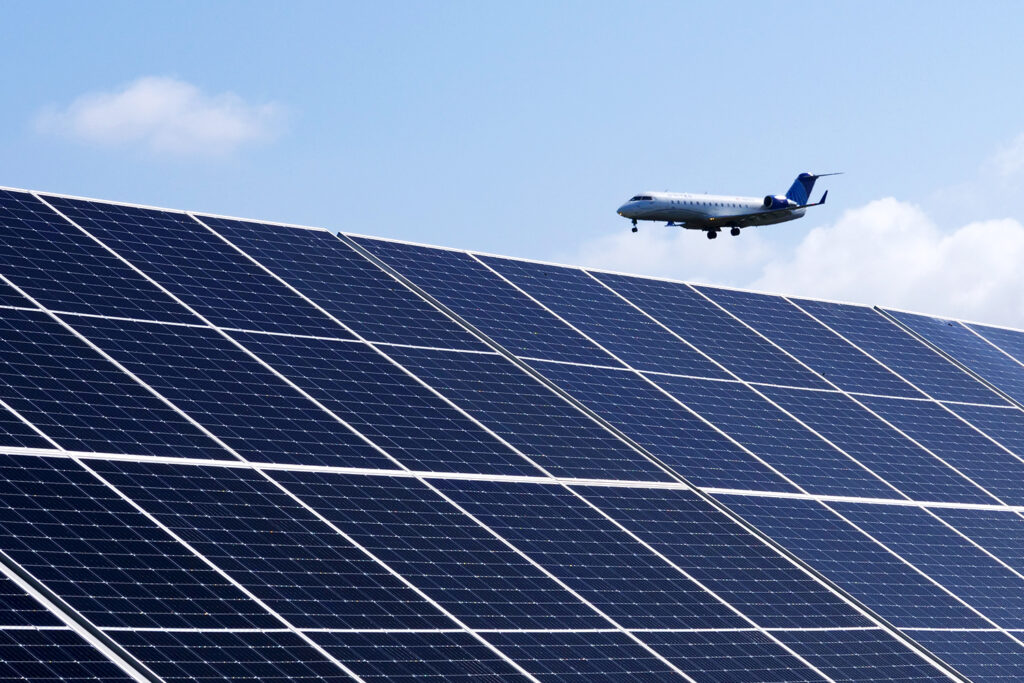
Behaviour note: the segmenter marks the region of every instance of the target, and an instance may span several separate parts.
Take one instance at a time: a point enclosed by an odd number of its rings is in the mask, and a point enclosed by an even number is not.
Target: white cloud
[[[769,246],[753,230],[733,240],[726,235],[712,242],[691,233],[671,232],[659,227],[649,228],[641,239],[630,244],[631,233],[605,237],[585,246],[576,260],[592,266],[715,284],[730,284],[764,291],[895,307],[939,315],[1024,327],[1024,225],[1012,218],[968,223],[952,231],[942,231],[919,207],[888,197],[844,213],[834,224],[812,229],[795,248],[786,250]]]
[[[999,150],[989,159],[988,164],[995,172],[998,176],[1007,177],[1015,175],[1022,170],[1024,170],[1024,133],[1016,137],[1005,146]]]
[[[174,78],[149,76],[141,78],[116,91],[85,93],[65,107],[47,107],[36,117],[36,126],[39,131],[58,134],[87,143],[109,146],[137,146],[158,154],[210,156],[227,154],[246,143],[270,140],[280,133],[283,116],[282,108],[274,103],[251,105],[232,92],[208,96],[192,84]]]

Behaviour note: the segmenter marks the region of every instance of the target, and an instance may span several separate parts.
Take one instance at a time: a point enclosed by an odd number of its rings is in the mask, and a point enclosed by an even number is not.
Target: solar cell
[[[712,381],[666,376],[648,376],[653,380],[806,490],[812,493],[874,497],[891,497],[895,493],[876,476],[747,387],[739,383]]]
[[[134,680],[75,633],[67,629],[37,630],[10,630],[0,629],[0,680],[11,681],[60,681],[64,682],[107,681],[129,681]]]
[[[212,228],[365,338],[374,341],[468,349],[483,349],[483,344],[465,330],[359,254],[336,236],[326,231],[308,230],[199,215],[199,220]]]
[[[698,680],[762,683],[786,683],[821,682],[824,678],[762,633],[737,631],[725,632],[702,631],[676,632],[656,631],[639,634],[643,640],[669,659],[674,664]]]
[[[843,515],[965,601],[1004,628],[1021,628],[1024,623],[1024,579],[976,547],[924,510],[908,506],[877,505],[854,503],[837,503],[832,506]]]
[[[778,296],[701,286],[694,287],[715,301],[839,387],[847,391],[898,396],[921,397],[921,393],[901,378],[823,326],[785,299]]]
[[[0,628],[11,626],[30,626],[45,627],[60,626],[63,622],[29,595],[10,579],[0,574]]]
[[[944,681],[949,679],[940,675],[919,656],[884,631],[871,630],[818,631],[780,631],[773,633],[799,654],[816,666],[837,683],[866,683],[880,680],[905,681]]]
[[[318,632],[310,635],[333,656],[366,681],[435,681],[493,682],[528,679],[517,672],[512,666],[471,635],[464,632]]]
[[[1012,359],[966,327],[954,321],[894,311],[886,311],[891,315],[918,334],[964,365],[971,371],[1004,392],[1017,401],[1024,401],[1024,366]]]
[[[566,629],[607,628],[611,625],[596,612],[425,485],[409,478],[331,475],[317,473],[275,472],[272,476],[390,566],[473,629]]]
[[[386,350],[390,355],[555,476],[606,479],[672,481],[671,477],[540,383],[499,355],[457,353],[440,350],[393,347]]]
[[[337,415],[411,469],[418,470],[540,476],[541,472],[505,445],[421,385],[369,346],[360,343],[248,333],[233,333],[234,337],[309,393]]]
[[[637,369],[716,378],[728,377],[727,373],[588,275],[583,270],[491,257],[481,257],[483,261],[622,360]]]
[[[0,384],[2,400],[67,450],[207,458],[230,458],[229,454],[153,395],[61,325],[42,312],[6,310],[0,318]],[[51,444],[8,415],[3,421],[9,445],[52,448]],[[76,322],[99,319],[68,316]]]
[[[528,632],[488,633],[487,639],[509,655],[528,672],[542,680],[573,681],[654,681],[679,680],[679,676],[667,664],[623,633],[613,632]]]
[[[870,623],[851,607],[734,522],[689,491],[666,489],[644,489],[592,486],[574,488],[590,501],[717,595],[764,628],[810,628],[864,626]]]
[[[691,414],[687,410],[633,372],[538,362],[533,364],[545,376],[614,425],[693,483],[699,486],[759,490],[792,491],[797,490],[755,459]]]
[[[620,364],[575,331],[570,328],[465,253],[364,238],[351,238],[516,355],[556,360],[615,366]]]
[[[37,308],[34,304],[16,291],[13,287],[5,283],[0,282],[0,306],[8,307],[31,308]]]
[[[743,379],[747,381],[820,388],[828,387],[825,382],[702,296],[688,285],[639,277],[592,272],[592,275],[608,285]]]
[[[875,311],[867,307],[802,300],[795,300],[797,304],[837,332],[934,398],[947,400],[1000,405],[1006,403],[1000,397]]]
[[[89,318],[74,319],[74,327],[237,452],[252,460],[314,465],[395,468],[395,464],[221,335],[211,329]]]
[[[940,656],[963,674],[969,676],[971,681],[1007,681],[1020,680],[1024,672],[1024,647],[1005,634],[995,631],[913,631],[910,635],[917,641]]]
[[[566,490],[558,486],[499,482],[442,480],[435,485],[484,523],[626,628],[647,628],[740,627],[748,624],[679,572]]]
[[[993,503],[993,499],[949,466],[914,443],[850,398],[838,393],[812,392],[772,387],[760,387],[765,394],[906,495],[916,500],[958,502]]]
[[[719,497],[723,502],[782,545],[835,582],[899,628],[992,628],[990,624],[883,547],[815,501],[732,495]]]
[[[67,216],[177,296],[215,325],[276,332],[332,336],[349,336],[342,328],[221,240],[186,214],[56,197],[46,199]]]
[[[924,446],[1006,503],[1024,505],[1024,462],[1000,448],[984,436],[936,403],[925,401],[913,401],[876,397],[863,397],[865,404]]]
[[[934,513],[1015,570],[1024,573],[1024,521],[1019,514],[1009,510],[986,510],[943,508],[932,509]]]
[[[1024,411],[1014,407],[983,406],[962,404],[945,404],[948,408],[1020,457],[1024,457]]]
[[[99,627],[155,627],[262,628],[278,626],[279,622],[212,570],[184,546],[166,534],[104,484],[70,459],[8,456],[0,467],[0,546],[16,562]]]
[[[195,322],[194,316],[40,201],[28,193],[0,189],[0,272],[44,306],[50,309],[83,313],[185,322]],[[12,305],[25,305],[21,300],[12,300],[9,293],[4,300]]]
[[[352,681],[350,676],[294,633],[278,631],[272,632],[134,631],[118,635],[131,653],[151,667],[165,681],[241,680],[290,682],[295,681]]]
[[[375,561],[258,473],[226,468],[207,468],[110,461],[95,464],[109,480],[272,609],[298,628],[451,628],[454,624]]]
[[[1021,331],[976,324],[967,324],[967,326],[974,330],[990,341],[997,345],[999,348],[1020,362],[1024,362],[1024,335]]]

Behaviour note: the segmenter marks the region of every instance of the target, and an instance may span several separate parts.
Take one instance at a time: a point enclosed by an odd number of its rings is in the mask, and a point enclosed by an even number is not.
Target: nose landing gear
[[[637,221],[636,219],[632,219],[632,230],[630,230],[634,233],[638,232]]]

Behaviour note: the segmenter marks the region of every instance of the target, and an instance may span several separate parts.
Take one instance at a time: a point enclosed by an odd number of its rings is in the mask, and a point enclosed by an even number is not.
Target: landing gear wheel
[[[738,227],[734,227],[730,229],[730,234],[735,237],[740,235],[740,228]]]
[[[716,230],[709,230],[707,233],[707,238],[710,240],[716,239],[718,234]]]
[[[638,228],[635,226],[633,227],[632,227],[631,231],[634,233],[638,232]]]
[[[634,219],[632,221],[632,232],[634,233],[638,232],[637,221],[638,220]]]

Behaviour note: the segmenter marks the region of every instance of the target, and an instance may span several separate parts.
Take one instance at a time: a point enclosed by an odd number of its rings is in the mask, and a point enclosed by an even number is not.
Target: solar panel
[[[1024,406],[1017,405],[1024,335],[1012,330],[578,269],[287,226],[6,190],[0,200],[0,677],[64,680],[470,680],[913,681],[1024,679]]]

